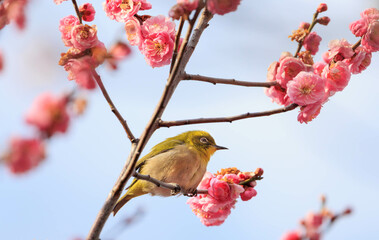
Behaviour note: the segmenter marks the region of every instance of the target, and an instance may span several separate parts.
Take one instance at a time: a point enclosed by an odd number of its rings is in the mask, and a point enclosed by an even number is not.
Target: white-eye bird
[[[187,192],[194,192],[205,174],[208,162],[216,150],[228,149],[217,145],[211,135],[204,131],[188,131],[173,137],[169,138],[153,147],[150,152],[139,160],[136,165],[136,169],[142,174],[149,175],[154,178],[163,182],[177,184]],[[121,197],[116,204],[113,210],[114,216],[120,209],[120,208],[133,198],[149,193],[152,195],[167,196],[171,196],[171,190],[159,187],[152,183],[145,180],[134,179],[132,183],[128,188],[126,194]]]

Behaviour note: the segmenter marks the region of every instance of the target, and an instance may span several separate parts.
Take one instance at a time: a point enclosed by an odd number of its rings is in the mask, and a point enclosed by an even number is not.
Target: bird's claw
[[[184,193],[185,196],[192,197],[196,197],[197,195],[197,189],[190,189],[185,195]]]
[[[175,186],[174,189],[171,190],[171,195],[176,195],[181,192],[181,188],[178,184],[174,183],[172,184]]]

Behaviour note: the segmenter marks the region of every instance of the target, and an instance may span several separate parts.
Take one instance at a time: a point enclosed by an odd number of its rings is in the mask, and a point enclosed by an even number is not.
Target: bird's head
[[[186,135],[185,142],[201,155],[203,156],[206,161],[209,161],[210,157],[214,154],[214,152],[218,150],[227,149],[226,147],[221,147],[223,146],[216,145],[214,138],[208,133],[204,131],[191,131],[184,133]]]

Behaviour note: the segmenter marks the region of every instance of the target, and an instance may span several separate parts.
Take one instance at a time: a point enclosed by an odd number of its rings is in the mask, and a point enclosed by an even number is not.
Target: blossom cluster
[[[70,15],[60,20],[59,28],[62,40],[66,47],[70,47],[67,52],[62,54],[59,64],[63,66],[68,73],[68,80],[75,80],[80,87],[86,89],[93,89],[97,86],[94,77],[94,70],[106,60],[110,61],[110,65],[114,70],[117,66],[117,62],[123,59],[130,54],[130,50],[128,46],[123,45],[123,51],[120,50],[121,43],[114,47],[108,54],[106,47],[97,37],[97,29],[96,25],[92,25],[82,24],[80,19],[72,15]],[[93,21],[95,16],[95,10],[90,2],[79,6],[79,9],[81,19],[88,22]],[[63,1],[56,1],[57,5]]]
[[[190,206],[193,212],[200,218],[202,223],[206,226],[214,226],[221,225],[231,213],[231,210],[235,205],[239,196],[242,201],[247,201],[256,196],[257,192],[254,188],[256,185],[256,181],[247,181],[246,184],[242,184],[247,180],[251,179],[254,177],[261,177],[263,173],[263,170],[259,168],[254,173],[250,172],[241,172],[235,168],[231,168],[227,169],[223,169],[215,175],[208,172],[206,173],[198,187],[200,189],[208,190],[208,194],[200,194],[194,197],[190,198],[187,202]]]
[[[318,212],[309,212],[304,219],[300,220],[301,229],[289,231],[284,234],[281,238],[281,240],[319,240],[322,238],[323,234],[326,229],[326,226],[330,227],[334,222],[342,217],[349,215],[353,211],[349,208],[346,208],[343,212],[339,213],[333,213],[332,211],[325,207],[325,198],[326,197],[322,196],[322,209]]]
[[[58,133],[65,133],[68,128],[70,120],[69,110],[69,103],[74,101],[67,94],[61,95],[57,95],[47,92],[38,96],[33,102],[30,108],[25,115],[25,122],[34,127],[37,131],[37,137],[27,137],[15,136],[10,139],[9,145],[4,155],[0,157],[0,160],[5,163],[11,172],[15,174],[18,174],[26,172],[38,166],[45,158],[45,150],[46,140]],[[78,110],[81,107],[75,102],[81,98],[76,98],[73,107]]]
[[[284,51],[278,61],[273,62],[268,69],[267,77],[267,81],[276,83],[277,84],[265,90],[266,95],[272,98],[274,102],[286,106],[293,103],[300,106],[300,112],[298,116],[298,121],[302,123],[307,123],[317,117],[322,107],[335,93],[343,90],[348,84],[352,74],[356,74],[360,73],[370,65],[371,61],[372,52],[379,50],[379,39],[378,34],[379,20],[379,10],[372,8],[361,13],[362,19],[350,24],[351,31],[362,39],[356,44],[350,44],[346,39],[334,40],[329,43],[329,50],[322,55],[323,60],[314,64],[312,56],[317,53],[321,39],[316,32],[309,32],[310,23],[301,23],[299,29],[295,31],[291,38],[299,42],[306,50],[299,53],[294,56],[290,53]],[[324,19],[316,19],[316,23],[326,24],[330,21]],[[318,7],[324,11],[327,9],[326,4],[322,4],[323,8]],[[358,46],[361,42],[362,46]]]

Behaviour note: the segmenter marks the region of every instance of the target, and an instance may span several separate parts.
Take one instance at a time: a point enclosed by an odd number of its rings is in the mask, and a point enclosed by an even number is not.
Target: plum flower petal
[[[142,44],[143,40],[141,29],[141,26],[138,20],[134,17],[133,17],[126,21],[125,26],[126,34],[130,44],[132,45],[139,46]]]
[[[73,27],[80,24],[79,19],[76,17],[72,15],[68,15],[70,16],[65,17],[60,20],[59,27],[59,31],[60,31],[62,35],[61,36],[63,43],[64,41],[65,46],[70,47],[72,46],[71,40],[72,36],[72,32],[71,31]]]
[[[331,40],[328,46],[331,49],[323,54],[323,58],[326,63],[330,63],[332,60],[339,61],[343,60],[344,59],[350,58],[354,55],[354,51],[352,49],[351,44],[346,41],[345,39],[341,39],[341,40]]]
[[[311,121],[318,116],[321,110],[322,106],[322,102],[321,101],[316,103],[307,105],[300,108],[301,110],[299,114],[298,115],[297,120],[301,123],[307,123]]]
[[[292,231],[285,233],[281,238],[281,240],[300,240],[302,239],[301,234],[299,231]]]
[[[360,46],[355,50],[356,54],[355,56],[349,59],[345,59],[344,62],[349,65],[349,69],[352,74],[356,74],[360,73],[367,68],[370,64],[371,63],[372,53],[366,52],[364,48]]]
[[[149,35],[144,41],[141,48],[141,52],[145,55],[145,59],[148,64],[153,67],[160,67],[169,64],[171,60],[174,46],[174,41],[170,35],[166,32],[161,32],[159,33],[154,33]]]
[[[90,57],[89,56],[85,56],[85,57],[77,59],[71,59],[67,62],[65,66],[64,65],[65,70],[69,72],[68,79],[71,80],[75,80],[78,85],[82,88],[90,90],[95,88],[96,87],[96,83],[93,76],[92,72],[95,66],[94,60]]]

